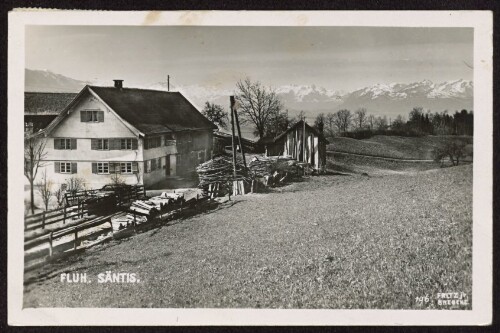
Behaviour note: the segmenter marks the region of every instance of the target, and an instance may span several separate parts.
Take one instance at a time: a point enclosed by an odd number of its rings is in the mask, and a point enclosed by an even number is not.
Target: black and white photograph
[[[383,323],[486,324],[491,320],[492,136],[492,16],[486,12],[390,12],[382,13],[288,12],[125,12],[117,13],[18,11],[9,16],[9,255],[9,292],[12,323],[65,324],[282,324]],[[100,320],[83,316],[92,310]]]

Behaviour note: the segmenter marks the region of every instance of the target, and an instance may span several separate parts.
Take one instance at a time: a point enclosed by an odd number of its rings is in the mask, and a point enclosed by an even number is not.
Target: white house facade
[[[212,131],[215,126],[197,111],[180,93],[124,88],[121,81],[114,87],[96,87],[86,86],[70,104],[40,134],[41,139],[45,141],[45,154],[42,168],[39,172],[39,176],[43,174],[55,184],[64,184],[69,177],[83,178],[87,188],[99,188],[118,179],[128,184],[142,184],[147,187],[163,180],[192,172],[198,164],[211,157],[212,145]]]

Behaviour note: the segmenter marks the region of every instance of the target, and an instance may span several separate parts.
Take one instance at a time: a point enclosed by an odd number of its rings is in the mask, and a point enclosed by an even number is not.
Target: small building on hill
[[[200,113],[181,93],[131,88],[124,88],[121,80],[115,80],[115,87],[86,86],[53,120],[46,128],[38,133],[45,141],[46,153],[44,167],[38,174],[46,174],[47,179],[56,184],[62,184],[70,177],[83,178],[88,188],[96,188],[114,181],[118,178],[128,184],[142,184],[147,187],[169,178],[187,175],[194,171],[197,165],[211,158],[213,138],[212,133],[217,127]]]
[[[289,156],[299,161],[306,162],[310,164],[315,169],[321,172],[326,168],[326,145],[329,143],[323,135],[316,128],[312,127],[303,121],[299,121],[290,128],[273,139],[272,142],[266,143],[266,156]]]
[[[25,130],[33,133],[43,129],[53,121],[77,95],[76,93],[49,93],[27,92],[24,95],[24,114]]]

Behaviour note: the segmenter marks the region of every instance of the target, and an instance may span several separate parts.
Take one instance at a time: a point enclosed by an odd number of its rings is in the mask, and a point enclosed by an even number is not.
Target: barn
[[[312,167],[320,172],[324,171],[326,167],[326,145],[329,143],[320,131],[309,125],[305,121],[301,120],[284,132],[277,136],[270,142],[266,144],[266,156],[289,156],[299,161],[309,163]]]

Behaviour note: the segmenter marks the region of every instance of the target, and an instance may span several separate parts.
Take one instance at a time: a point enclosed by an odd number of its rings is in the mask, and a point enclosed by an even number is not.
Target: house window
[[[146,173],[152,172],[151,171],[151,160],[147,160],[146,162],[145,160],[145,165]]]
[[[109,143],[108,139],[97,139],[97,149],[100,150],[109,150]]]
[[[54,163],[55,169],[55,173],[73,174],[77,173],[77,163],[75,162],[56,162]]]
[[[69,162],[61,162],[60,165],[60,173],[71,173],[71,163]]]
[[[132,145],[133,139],[121,139],[120,142],[120,149],[123,150],[130,150],[132,149]]]
[[[157,161],[156,159],[152,159],[151,162],[151,171],[153,171],[157,169]]]
[[[76,139],[68,138],[55,138],[54,141],[54,149],[63,150],[70,150],[75,149],[77,148],[77,144]]]
[[[80,111],[81,117],[81,122],[103,122],[104,120],[104,113],[103,111],[93,110],[83,110],[85,111]]]
[[[157,136],[153,137],[147,138],[145,140],[145,149],[150,149],[154,148],[159,147],[161,146],[162,142],[161,136]]]
[[[131,174],[132,172],[132,163],[130,162],[120,163],[121,169],[121,173],[124,174]]]
[[[98,162],[97,165],[97,174],[109,174],[109,163],[107,162]]]

